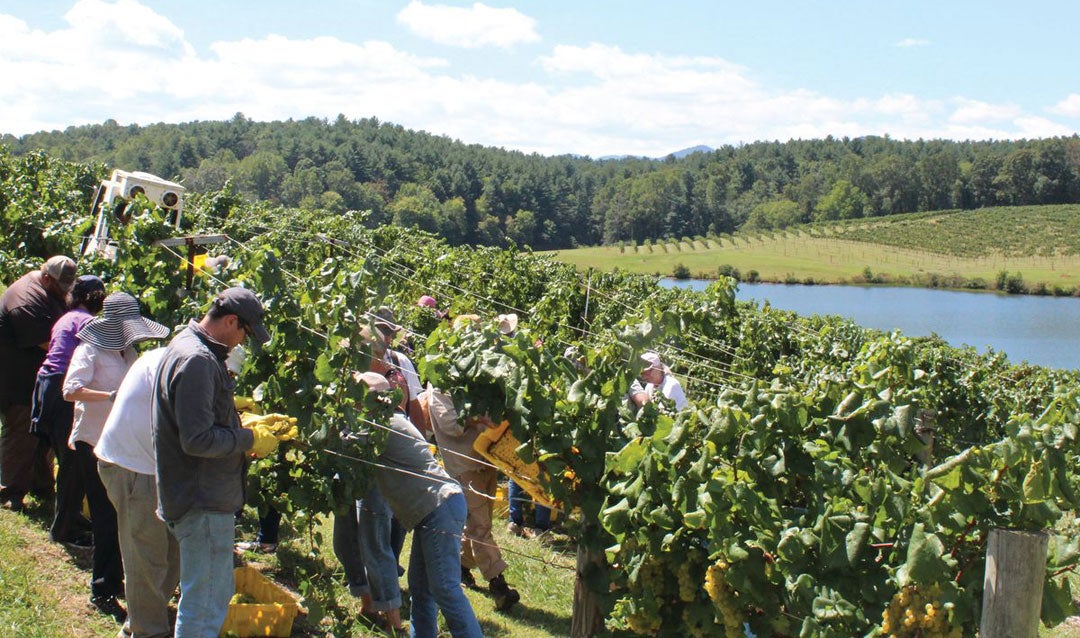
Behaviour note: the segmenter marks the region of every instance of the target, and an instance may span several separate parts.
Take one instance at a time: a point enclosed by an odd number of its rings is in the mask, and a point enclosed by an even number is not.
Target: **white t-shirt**
[[[110,392],[118,389],[128,369],[136,359],[137,354],[133,346],[121,351],[103,349],[83,341],[74,351],[63,385],[63,394],[67,395],[82,388],[100,391]],[[96,445],[113,404],[107,401],[75,401],[73,427],[68,442],[69,447],[75,449],[75,442],[81,441],[92,446]]]
[[[166,348],[160,347],[143,354],[131,367],[117,391],[116,399],[95,449],[96,456],[100,459],[139,474],[156,475],[156,466],[151,423],[154,382],[159,365]]]
[[[660,389],[661,394],[674,402],[676,410],[681,410],[688,406],[688,402],[681,385],[675,377],[669,373],[665,373]],[[650,383],[645,385],[644,391],[651,397],[657,387]]]
[[[424,391],[418,374],[414,365],[408,357],[402,353],[397,351],[388,350],[384,358],[384,362],[399,369],[407,382],[409,390],[408,402],[418,399],[420,394]]]

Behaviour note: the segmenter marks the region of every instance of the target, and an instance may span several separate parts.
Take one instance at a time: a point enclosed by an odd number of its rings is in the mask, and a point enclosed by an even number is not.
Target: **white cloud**
[[[1011,104],[993,104],[980,101],[959,98],[954,101],[957,106],[948,119],[950,123],[963,126],[994,122],[1000,122],[1015,119],[1021,114],[1021,110],[1018,106]]]
[[[908,48],[928,46],[930,42],[924,39],[910,38],[905,38],[895,43],[894,47],[903,48]]]
[[[1047,110],[1052,113],[1059,115],[1070,117],[1080,117],[1080,94],[1074,93]]]
[[[467,8],[424,3],[414,0],[398,13],[397,20],[419,36],[444,45],[466,48],[478,48],[489,46],[508,48],[516,44],[540,41],[540,36],[535,32],[536,20],[512,8],[494,8],[478,2]]]
[[[1041,138],[1072,135],[1076,129],[1058,123],[1042,117],[1034,116],[1023,116],[1015,119],[1013,123],[1019,133],[1019,137],[1026,138]]]
[[[115,119],[124,124],[227,119],[239,111],[256,120],[320,117],[376,118],[479,144],[550,154],[578,153],[596,156],[623,154],[656,156],[697,144],[717,145],[758,140],[887,134],[895,138],[1001,139],[1072,133],[1068,128],[1009,104],[995,104],[971,99],[929,100],[905,92],[841,99],[807,88],[783,89],[761,85],[750,69],[718,57],[676,56],[626,50],[600,43],[555,46],[512,80],[462,74],[446,59],[418,56],[383,41],[350,42],[330,37],[294,39],[279,35],[219,42],[197,51],[171,21],[130,0],[82,0],[67,14],[68,24],[54,31],[42,31],[9,16],[0,15],[0,131],[17,134]],[[1049,110],[1063,117],[1080,112],[1080,96],[1073,95]],[[145,29],[127,29],[123,23],[134,14]]]

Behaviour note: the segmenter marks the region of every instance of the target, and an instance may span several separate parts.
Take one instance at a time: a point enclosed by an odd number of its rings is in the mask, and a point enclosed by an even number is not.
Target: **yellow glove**
[[[259,423],[264,423],[266,419],[266,415],[257,414],[250,412],[240,412],[240,422],[242,427],[250,428]]]
[[[296,439],[299,434],[297,426],[294,424],[289,424],[287,428],[277,432],[276,435],[279,441],[288,441]]]
[[[275,450],[278,444],[278,439],[264,424],[255,424],[249,428],[254,436],[254,442],[250,451],[255,457],[259,458],[267,456]]]
[[[234,404],[236,409],[242,411],[250,411],[258,406],[252,397],[238,396],[234,396]]]

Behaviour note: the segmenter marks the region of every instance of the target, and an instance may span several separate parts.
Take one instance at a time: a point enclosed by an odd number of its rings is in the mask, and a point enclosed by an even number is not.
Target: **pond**
[[[838,315],[850,318],[860,325],[885,331],[899,330],[906,335],[921,336],[935,334],[955,346],[969,345],[984,353],[989,348],[1006,354],[1011,362],[1024,362],[1050,367],[1071,369],[1080,367],[1080,299],[967,292],[897,287],[820,285],[752,284],[741,283],[735,296],[741,300],[767,301],[775,308],[794,311],[802,315]],[[679,280],[663,278],[660,285],[704,290],[711,282],[704,280]]]

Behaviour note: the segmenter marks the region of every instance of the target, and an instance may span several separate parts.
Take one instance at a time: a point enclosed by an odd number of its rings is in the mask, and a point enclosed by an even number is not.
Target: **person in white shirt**
[[[98,471],[116,511],[119,541],[127,593],[128,614],[121,636],[139,638],[159,638],[173,635],[169,614],[169,602],[179,582],[179,547],[164,522],[157,515],[156,467],[151,424],[154,381],[165,348],[159,347],[145,353],[132,365],[116,393],[116,397],[95,450],[98,459]]]
[[[169,334],[169,328],[141,316],[137,300],[129,294],[118,292],[105,297],[102,314],[86,324],[76,335],[81,342],[74,352],[63,383],[62,392],[65,400],[75,402],[73,428],[67,444],[75,451],[76,470],[83,481],[90,510],[94,544],[90,603],[105,614],[122,621],[126,613],[116,600],[124,592],[121,555],[118,538],[116,513],[98,473],[94,451],[122,380],[138,356],[133,345],[139,341],[163,338]]]
[[[641,359],[649,364],[641,373],[640,380],[646,383],[643,387],[637,380],[632,386],[630,393],[633,401],[639,407],[650,400],[658,388],[661,395],[673,401],[676,410],[681,410],[688,406],[688,402],[681,385],[665,364],[655,352],[647,352],[641,355]]]

